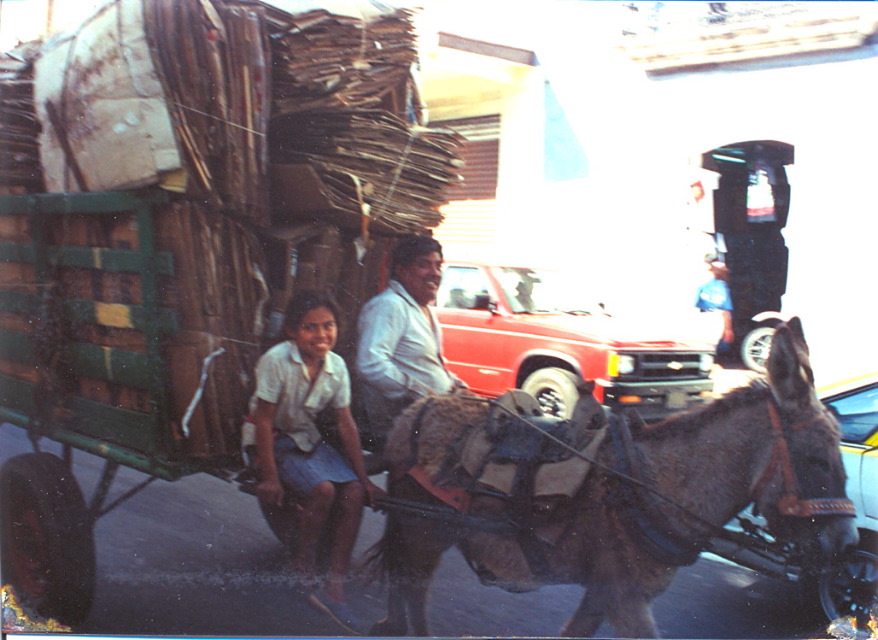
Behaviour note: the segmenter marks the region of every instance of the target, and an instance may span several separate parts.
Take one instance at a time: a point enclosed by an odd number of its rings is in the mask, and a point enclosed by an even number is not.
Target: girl
[[[363,462],[359,433],[350,410],[350,379],[344,360],[332,351],[337,339],[339,308],[328,295],[315,291],[303,291],[293,295],[287,310],[284,330],[290,339],[271,348],[261,357],[257,365],[254,417],[257,453],[261,470],[261,481],[257,489],[259,499],[270,505],[282,505],[285,490],[294,493],[302,508],[298,517],[298,544],[292,567],[303,583],[313,590],[308,596],[309,603],[328,615],[348,632],[362,634],[363,629],[345,602],[344,583],[360,524],[364,499],[371,506],[379,488],[369,481]],[[328,574],[324,585],[317,590],[317,551],[325,527],[334,508],[337,512],[329,555]],[[316,425],[317,415],[326,408],[334,410],[342,453],[324,441]]]

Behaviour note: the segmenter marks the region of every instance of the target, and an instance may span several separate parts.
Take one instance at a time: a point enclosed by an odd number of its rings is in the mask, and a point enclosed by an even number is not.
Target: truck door
[[[515,385],[511,369],[502,368],[497,364],[510,362],[511,356],[506,353],[510,348],[508,336],[498,325],[504,321],[489,310],[488,302],[492,300],[492,287],[484,270],[476,266],[451,265],[445,268],[442,284],[437,296],[437,311],[443,331],[444,355],[448,367],[471,387],[472,391],[485,395],[496,395]]]

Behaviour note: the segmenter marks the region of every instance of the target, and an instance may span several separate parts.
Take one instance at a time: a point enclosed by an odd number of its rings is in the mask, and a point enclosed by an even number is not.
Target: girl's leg
[[[360,482],[349,482],[339,486],[338,491],[339,498],[338,513],[335,519],[336,528],[333,535],[333,539],[329,559],[329,571],[325,590],[328,597],[332,600],[338,602],[345,602],[344,583],[350,566],[350,562],[360,525],[365,497],[365,492]]]
[[[328,481],[324,481],[315,486],[304,503],[298,517],[297,551],[293,559],[293,570],[302,581],[308,586],[316,586],[317,578],[317,553],[324,527],[330,515],[336,495],[335,485]]]

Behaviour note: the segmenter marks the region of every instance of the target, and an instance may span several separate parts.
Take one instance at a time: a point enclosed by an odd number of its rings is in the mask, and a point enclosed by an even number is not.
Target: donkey
[[[517,533],[424,520],[424,516],[389,511],[383,537],[376,545],[373,560],[379,563],[389,584],[388,616],[371,628],[372,635],[428,635],[426,604],[430,581],[444,551],[456,544],[482,581],[517,593],[549,584],[578,584],[586,588],[583,599],[560,633],[565,636],[591,637],[606,620],[620,637],[658,637],[651,602],[668,587],[679,565],[692,564],[718,530],[751,502],[767,520],[769,531],[779,540],[805,546],[814,557],[827,558],[857,543],[853,506],[844,493],[846,478],[839,450],[840,433],[837,423],[816,397],[807,346],[797,317],[777,329],[768,361],[767,384],[759,379],[707,404],[661,422],[628,431],[623,423],[614,425],[616,437],[605,439],[581,488],[546,521],[530,524]],[[418,402],[397,418],[385,452],[390,463],[389,496],[436,506],[438,500],[408,475],[413,456],[428,466],[443,457],[458,456],[461,434],[481,421],[487,405],[451,395]],[[474,498],[470,512],[505,517],[496,499],[481,503]]]

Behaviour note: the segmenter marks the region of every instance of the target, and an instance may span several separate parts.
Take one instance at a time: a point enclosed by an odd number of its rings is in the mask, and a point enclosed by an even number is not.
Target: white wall
[[[585,139],[596,170],[581,187],[586,220],[580,238],[590,229],[602,233],[607,277],[620,273],[632,288],[616,291],[624,298],[647,302],[645,313],[653,313],[678,304],[691,304],[691,276],[701,265],[688,268],[682,235],[676,233],[675,223],[684,204],[688,158],[723,144],[759,139],[779,140],[795,145],[796,161],[789,173],[792,187],[789,223],[784,232],[790,251],[788,291],[783,300],[784,311],[802,316],[818,377],[826,380],[878,369],[878,342],[875,338],[875,245],[878,240],[878,206],[875,193],[878,182],[878,130],[875,126],[873,80],[878,74],[878,58],[757,71],[717,72],[643,82],[643,77],[627,76],[624,88],[617,75],[615,88],[631,102],[621,106],[612,99],[598,105],[593,98],[583,105],[567,102]],[[563,254],[577,255],[568,245],[581,240],[569,237]],[[592,90],[609,81],[595,75]]]
[[[620,2],[554,2],[552,12],[497,11],[496,27],[524,16],[529,27],[521,30],[541,62],[537,71],[550,81],[588,159],[588,177],[564,183],[542,183],[543,143],[537,134],[543,121],[538,106],[544,95],[536,73],[504,101],[498,209],[503,232],[495,252],[499,259],[561,268],[580,275],[581,286],[614,304],[632,306],[651,319],[692,307],[694,287],[705,277],[699,253],[689,246],[682,230],[691,167],[690,159],[723,144],[758,139],[775,139],[795,146],[796,162],[789,172],[792,188],[789,223],[784,232],[790,251],[788,291],[783,300],[784,310],[802,315],[819,381],[878,369],[878,342],[874,338],[876,251],[878,215],[874,185],[878,185],[878,129],[875,125],[874,77],[878,77],[878,58],[760,70],[725,70],[654,80],[611,46],[616,34],[612,26]]]

